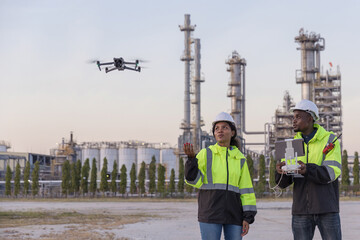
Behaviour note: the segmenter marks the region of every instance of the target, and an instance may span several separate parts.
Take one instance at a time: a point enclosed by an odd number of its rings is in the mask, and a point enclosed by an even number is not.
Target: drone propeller
[[[151,61],[147,60],[146,60],[138,58],[129,58],[133,61],[138,61],[138,63],[147,63]]]
[[[90,59],[86,61],[86,63],[91,64],[96,63],[100,61],[99,59]]]

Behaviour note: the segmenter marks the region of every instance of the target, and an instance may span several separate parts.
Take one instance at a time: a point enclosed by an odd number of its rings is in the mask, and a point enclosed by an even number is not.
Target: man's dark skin
[[[300,132],[304,135],[308,135],[312,133],[314,130],[314,121],[311,115],[308,113],[304,111],[298,110],[294,110],[293,117],[293,128],[295,132]],[[298,172],[300,174],[305,174],[306,172],[306,165],[301,161],[297,161],[300,166],[300,168]],[[285,165],[285,162],[281,162],[276,164],[276,171],[280,174],[286,173],[280,168]]]

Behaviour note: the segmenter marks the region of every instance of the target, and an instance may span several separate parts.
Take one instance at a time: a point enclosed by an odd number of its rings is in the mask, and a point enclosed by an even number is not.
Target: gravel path
[[[111,234],[117,239],[149,239],[160,240],[164,239],[181,240],[196,240],[200,239],[199,227],[197,220],[197,205],[196,201],[176,202],[26,202],[17,201],[13,202],[4,201],[0,203],[0,211],[26,211],[30,210],[37,211],[59,211],[64,212],[75,211],[81,213],[126,214],[147,214],[160,216],[160,218],[152,218],[145,221],[133,224],[127,224],[121,227],[114,229],[103,229],[103,234]],[[250,232],[244,239],[249,240],[253,239],[280,240],[292,239],[291,226],[291,201],[279,202],[259,201],[257,206],[258,210],[255,223],[250,226]],[[360,201],[341,201],[341,216],[343,239],[357,239],[360,234]],[[66,229],[80,227],[73,224],[71,225],[42,225],[44,226],[31,225],[26,227],[8,228],[0,228],[0,237],[10,237],[12,232],[17,232],[11,236],[26,236],[25,238],[20,237],[12,239],[41,239],[41,236],[54,232],[60,233]],[[314,239],[322,239],[317,229]]]

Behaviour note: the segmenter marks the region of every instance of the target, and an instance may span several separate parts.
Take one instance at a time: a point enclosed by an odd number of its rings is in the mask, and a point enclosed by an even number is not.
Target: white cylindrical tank
[[[7,152],[7,147],[3,145],[0,145],[0,152]]]
[[[136,148],[124,147],[120,147],[118,152],[119,160],[119,164],[118,169],[119,167],[119,173],[122,166],[123,165],[125,165],[127,172],[126,170],[127,175],[127,179],[130,180],[130,172],[133,164],[135,164],[135,169],[137,174],[137,150]]]
[[[96,164],[98,172],[99,170],[100,156],[100,152],[99,148],[90,147],[86,147],[82,149],[82,164],[83,166],[87,158],[88,160],[89,158],[89,162],[90,168],[92,167],[92,163],[94,158],[96,159]]]
[[[160,163],[166,168],[165,177],[166,179],[170,179],[171,171],[173,168],[176,174],[177,169],[176,164],[176,156],[174,152],[174,149],[169,148],[167,149],[161,149],[160,154]]]
[[[138,166],[137,169],[137,173],[139,172],[141,165],[142,162],[144,161],[146,165],[149,165],[151,162],[153,156],[155,156],[156,162],[157,163],[161,162],[160,161],[160,150],[158,149],[147,147],[138,147],[137,152],[137,162]]]
[[[82,162],[82,149],[80,148],[75,148],[76,156],[76,161],[79,160]]]
[[[7,152],[7,149],[10,148],[10,144],[9,143],[4,141],[0,141],[0,152]]]
[[[113,165],[115,161],[118,162],[118,149],[114,147],[108,146],[103,146],[100,150],[100,172],[103,167],[104,159],[105,157],[107,160],[107,170],[108,172],[112,172],[113,168]]]

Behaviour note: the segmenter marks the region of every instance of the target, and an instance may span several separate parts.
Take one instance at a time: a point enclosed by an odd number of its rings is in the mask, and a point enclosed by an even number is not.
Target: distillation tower
[[[328,70],[324,73],[320,71],[320,51],[325,50],[325,39],[319,36],[320,34],[311,33],[309,34],[300,28],[299,35],[295,37],[295,42],[299,43],[300,48],[296,48],[301,51],[301,69],[296,71],[296,83],[301,84],[302,94],[302,99],[308,99],[314,102],[318,106],[319,110],[320,120],[317,122],[327,130],[332,131],[338,136],[342,131],[342,117],[341,94],[341,74],[338,66],[335,72],[332,69]],[[331,62],[330,65],[332,67]]]
[[[231,56],[226,62],[229,66],[227,70],[230,74],[230,80],[228,83],[229,89],[227,95],[231,100],[231,114],[235,122],[237,129],[237,133],[239,137],[241,145],[241,152],[247,152],[245,149],[245,145],[263,145],[266,143],[246,143],[243,135],[246,134],[265,134],[265,131],[247,131],[245,124],[245,92],[246,94],[245,85],[245,74],[246,60],[239,55],[236,51],[233,51]]]
[[[194,99],[190,102],[193,104],[194,114],[194,119],[193,117],[194,122],[192,123],[193,129],[193,143],[199,151],[201,147],[202,136],[202,132],[201,127],[205,125],[201,119],[201,92],[200,83],[205,81],[201,78],[201,58],[200,51],[201,47],[200,43],[200,39],[194,39],[194,59],[195,71],[193,81],[194,88],[193,89]]]
[[[179,137],[178,141],[179,153],[181,153],[183,144],[188,142],[193,144],[195,151],[199,151],[203,146],[204,139],[209,139],[208,134],[202,132],[201,127],[204,125],[201,119],[201,91],[200,84],[205,81],[201,77],[201,56],[200,51],[201,47],[200,43],[200,39],[191,39],[191,33],[196,27],[191,25],[189,14],[185,14],[184,26],[179,26],[181,31],[184,32],[184,53],[181,59],[185,65],[185,80],[184,103],[184,118],[179,128],[183,130],[183,134]],[[194,62],[194,75],[191,81],[191,62]],[[194,56],[192,56],[192,43],[194,46]],[[191,112],[194,114],[191,119]],[[191,100],[190,95],[194,95]],[[191,111],[191,106],[192,104],[192,111]]]
[[[191,25],[190,20],[190,14],[185,15],[184,25],[179,27],[182,32],[184,32],[184,45],[185,47],[183,56],[181,57],[181,61],[183,61],[185,66],[185,82],[184,87],[185,85],[184,94],[184,118],[180,126],[183,131],[181,142],[181,144],[179,140],[179,146],[186,142],[191,142],[190,109],[190,62],[193,61],[193,57],[191,55],[191,33],[196,27]]]
[[[285,91],[285,93],[283,99],[283,106],[275,111],[274,133],[273,136],[274,140],[273,142],[282,140],[290,138],[292,138],[294,134],[292,124],[292,119],[293,115],[290,111],[290,108],[295,106],[295,105],[288,91]]]
[[[236,51],[232,51],[232,55],[226,62],[229,66],[227,69],[228,72],[230,72],[230,80],[228,83],[229,89],[227,95],[231,100],[231,114],[235,122],[237,129],[238,136],[243,139],[242,129],[241,128],[244,123],[243,118],[244,114],[243,110],[245,101],[244,97],[245,72],[246,60],[239,55]]]
[[[304,33],[304,29],[300,29],[299,36],[295,36],[295,42],[299,43],[300,47],[296,49],[301,51],[301,69],[296,71],[296,83],[301,84],[301,93],[302,99],[306,99],[314,101],[314,85],[315,81],[319,79],[320,73],[320,51],[323,51],[325,48],[325,39],[321,38],[319,34],[311,33],[310,34]]]

